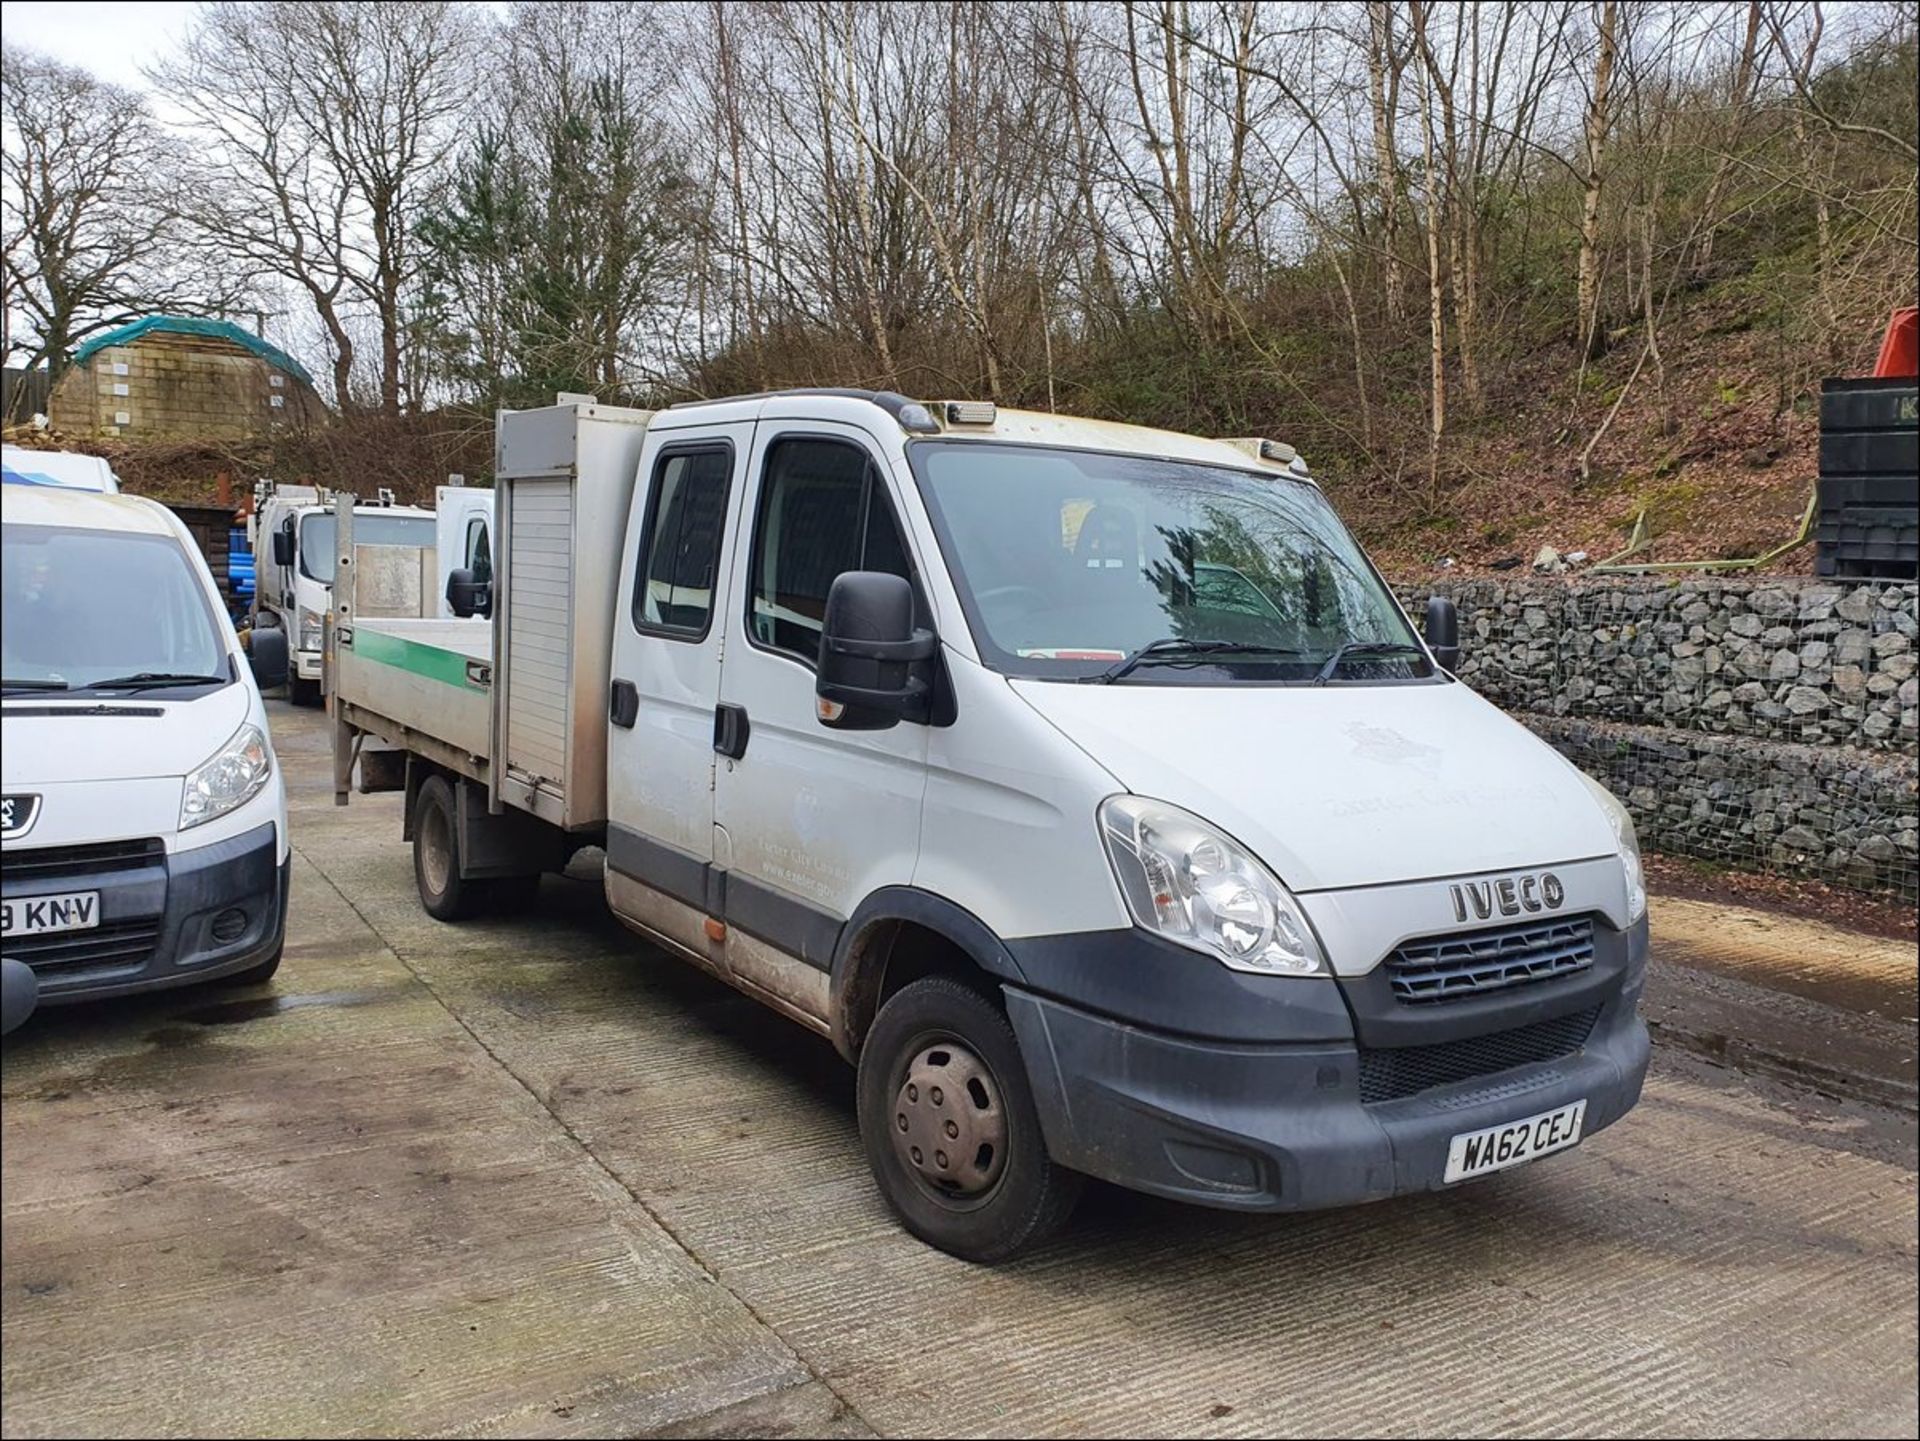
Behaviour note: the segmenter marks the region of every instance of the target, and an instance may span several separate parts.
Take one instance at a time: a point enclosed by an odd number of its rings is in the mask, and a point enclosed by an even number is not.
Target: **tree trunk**
[[[1404,318],[1404,283],[1398,252],[1398,205],[1401,183],[1393,130],[1401,70],[1394,60],[1391,30],[1391,9],[1385,0],[1369,0],[1370,45],[1368,51],[1369,89],[1377,174],[1376,183],[1381,211],[1381,242],[1386,309],[1389,320],[1398,322]]]
[[[1616,54],[1617,0],[1605,0],[1601,7],[1594,78],[1585,123],[1585,169],[1582,176],[1583,201],[1577,274],[1578,330],[1587,358],[1598,358],[1604,338],[1598,315],[1599,273],[1598,243],[1605,149],[1609,130],[1609,93]]]
[[[1428,506],[1437,506],[1440,487],[1440,458],[1446,423],[1445,334],[1444,327],[1444,282],[1440,253],[1440,228],[1443,221],[1437,195],[1436,149],[1431,101],[1431,84],[1423,84],[1420,109],[1424,160],[1425,223],[1429,298],[1430,345],[1430,428],[1428,466]],[[1424,50],[1427,7],[1421,0],[1410,0],[1410,17],[1420,44]]]

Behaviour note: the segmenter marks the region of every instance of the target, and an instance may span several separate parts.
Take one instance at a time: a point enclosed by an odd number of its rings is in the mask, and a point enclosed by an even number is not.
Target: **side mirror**
[[[272,560],[275,565],[284,568],[293,566],[294,561],[294,538],[291,533],[284,531],[275,531],[272,536]]]
[[[1446,596],[1431,596],[1427,603],[1425,618],[1425,638],[1439,665],[1450,673],[1457,671],[1461,657],[1458,614],[1454,601]]]
[[[445,597],[450,608],[456,616],[465,618],[477,615],[491,617],[491,581],[476,579],[470,568],[458,568],[450,572],[447,583]]]
[[[907,579],[888,572],[844,572],[832,582],[826,603],[816,679],[817,715],[822,724],[835,729],[886,730],[903,719],[925,722],[930,715],[932,687],[927,677],[914,671],[935,654],[937,642],[933,632],[913,626],[913,591]]]
[[[256,625],[251,628],[248,644],[248,656],[249,666],[258,687],[263,691],[286,684],[288,677],[288,644],[286,632],[281,627]]]

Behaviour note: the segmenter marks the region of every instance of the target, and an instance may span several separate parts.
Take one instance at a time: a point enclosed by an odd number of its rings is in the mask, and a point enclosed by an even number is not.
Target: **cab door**
[[[828,977],[841,927],[861,899],[882,885],[909,883],[918,849],[928,736],[927,727],[906,722],[884,731],[836,731],[816,719],[815,675],[826,597],[833,579],[845,570],[866,569],[916,576],[886,460],[875,438],[855,426],[814,421],[760,422],[738,525],[714,745],[717,865],[723,866],[726,963],[735,982],[818,1026],[828,1020]]]
[[[718,971],[724,964],[719,942],[708,935],[707,918],[719,912],[713,896],[714,732],[725,627],[719,612],[727,584],[732,535],[753,432],[751,421],[659,432],[642,453],[628,528],[629,541],[616,616],[609,701],[607,888],[609,904],[622,918],[672,942]]]

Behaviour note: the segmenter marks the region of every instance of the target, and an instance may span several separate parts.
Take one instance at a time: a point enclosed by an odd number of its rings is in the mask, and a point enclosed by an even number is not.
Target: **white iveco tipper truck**
[[[858,1068],[858,1121],[878,1186],[906,1226],[931,1243],[978,1262],[1009,1257],[1065,1220],[1084,1174],[1212,1207],[1268,1211],[1330,1206],[1458,1184],[1581,1143],[1635,1104],[1649,1055],[1637,1009],[1647,957],[1646,898],[1632,824],[1611,796],[1455,679],[1457,617],[1436,600],[1419,635],[1290,448],[861,391],[794,391],[637,412],[576,403],[499,416],[492,584],[455,575],[455,609],[492,611],[472,620],[371,621],[336,593],[335,790],[402,788],[422,903],[446,921],[529,891],[580,846],[604,846],[607,903],[629,927],[827,1038]]]

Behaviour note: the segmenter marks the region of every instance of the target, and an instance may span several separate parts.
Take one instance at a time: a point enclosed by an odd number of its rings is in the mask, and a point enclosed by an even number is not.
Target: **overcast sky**
[[[102,79],[137,88],[146,88],[138,67],[167,55],[176,47],[197,7],[191,3],[172,3],[168,0],[144,0],[138,3],[38,3],[34,0],[0,0],[0,25],[9,43],[43,52],[68,63],[87,68]]]

